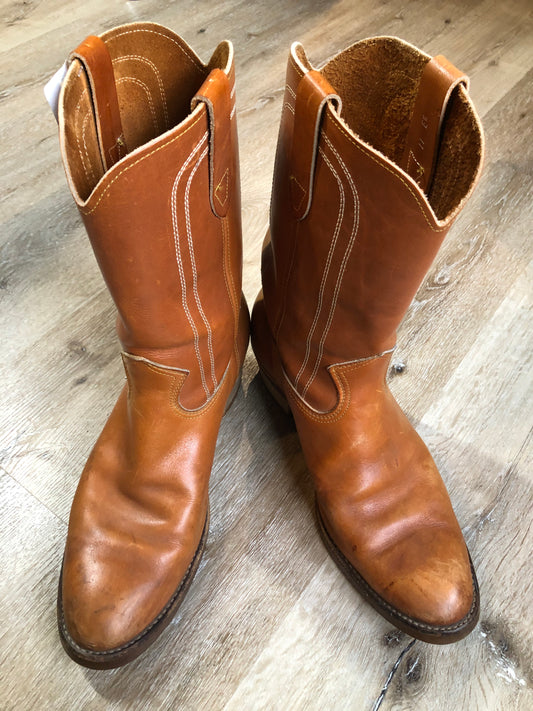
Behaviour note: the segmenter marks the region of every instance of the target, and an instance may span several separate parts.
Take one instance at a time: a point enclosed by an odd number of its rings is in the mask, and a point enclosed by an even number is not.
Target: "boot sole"
[[[473,586],[473,602],[468,614],[462,619],[452,625],[441,626],[429,624],[407,615],[391,605],[375,591],[345,557],[333,540],[326,528],[320,512],[318,502],[315,497],[315,509],[318,529],[324,544],[329,554],[344,575],[370,605],[382,616],[402,631],[411,636],[426,642],[436,644],[449,644],[460,640],[467,636],[475,627],[479,618],[480,604],[478,582],[469,553],[470,568]],[[260,373],[266,388],[275,400],[287,414],[291,414],[289,403],[281,390],[260,367]]]
[[[75,642],[69,633],[65,621],[62,600],[62,582],[63,568],[60,574],[57,607],[57,614],[59,634],[62,645],[66,652],[74,661],[83,666],[94,669],[110,669],[120,667],[134,660],[146,650],[166,628],[176,613],[189,589],[198,568],[206,546],[209,528],[209,506],[200,541],[187,571],[176,590],[166,605],[156,618],[140,633],[134,638],[120,647],[109,650],[95,651],[83,648]],[[241,384],[240,372],[227,399],[224,414],[229,410],[235,399]]]

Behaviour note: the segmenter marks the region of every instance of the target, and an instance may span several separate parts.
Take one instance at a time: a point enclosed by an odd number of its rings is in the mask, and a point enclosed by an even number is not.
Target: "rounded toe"
[[[106,590],[87,584],[83,586],[66,585],[63,577],[58,602],[60,632],[65,641],[79,654],[86,654],[100,656],[121,651],[135,640],[143,631],[150,622],[142,612],[142,604],[126,591],[115,591],[112,595],[106,594]]]
[[[424,567],[418,567],[399,577],[386,586],[381,595],[385,601],[408,624],[424,633],[443,636],[443,642],[448,637],[460,638],[461,632],[465,635],[475,626],[479,613],[479,595],[475,575],[469,560],[464,564],[452,565],[450,561],[429,559]]]
[[[381,550],[375,545],[376,539],[361,552],[361,548],[331,534],[317,505],[319,528],[326,547],[343,573],[377,611],[403,631],[424,641],[440,644],[444,644],[460,640],[474,628],[479,618],[479,591],[476,577],[467,548],[458,527],[426,527]]]

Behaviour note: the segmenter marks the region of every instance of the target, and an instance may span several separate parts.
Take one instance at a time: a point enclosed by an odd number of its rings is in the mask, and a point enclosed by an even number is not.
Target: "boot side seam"
[[[223,250],[223,272],[226,289],[233,313],[234,327],[233,349],[238,363],[239,361],[238,335],[239,329],[240,306],[238,303],[237,294],[229,266],[229,233],[227,219],[225,216],[222,220]]]

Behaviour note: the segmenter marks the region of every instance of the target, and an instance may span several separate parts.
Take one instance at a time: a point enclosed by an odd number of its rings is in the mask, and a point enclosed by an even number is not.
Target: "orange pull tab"
[[[294,123],[290,163],[291,168],[290,185],[293,208],[299,220],[304,219],[310,210],[312,199],[313,184],[322,115],[328,101],[332,101],[340,112],[341,100],[327,80],[317,70],[312,70],[304,74],[298,85],[296,93]]]
[[[193,109],[200,101],[205,104],[208,117],[209,139],[210,200],[212,209],[215,215],[220,218],[225,217],[228,211],[232,181],[231,171],[233,164],[231,120],[231,89],[228,77],[221,69],[213,69],[194,97],[191,103]]]
[[[77,60],[82,64],[90,86],[93,110],[101,157],[105,172],[127,153],[122,127],[113,67],[111,58],[107,46],[98,36],[88,36],[71,54],[68,61]]]
[[[422,73],[417,96],[408,132],[404,153],[400,165],[419,185],[425,193],[429,193],[435,169],[445,113],[452,93],[460,83],[468,90],[469,79],[443,56],[439,55],[428,61]]]

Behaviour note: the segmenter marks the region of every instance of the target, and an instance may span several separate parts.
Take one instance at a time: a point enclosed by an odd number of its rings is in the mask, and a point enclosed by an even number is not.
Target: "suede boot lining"
[[[131,151],[179,124],[190,114],[192,99],[213,67],[225,69],[228,61],[228,43],[221,43],[215,51],[209,65],[205,66],[179,37],[156,25],[145,24],[115,29],[103,36],[112,59],[122,124],[127,148]],[[63,103],[63,124],[65,153],[73,185],[81,200],[86,200],[104,173],[99,153],[88,84],[80,63],[74,61],[66,80]]]
[[[322,68],[321,72],[341,96],[343,104],[342,118],[354,133],[397,165],[403,153],[422,72],[428,57],[410,45],[396,38],[386,37],[363,40],[337,55]],[[455,90],[446,114],[435,174],[428,200],[438,219],[444,220],[455,211],[468,192],[479,169],[482,149],[482,140],[478,122],[466,93],[461,87]]]

